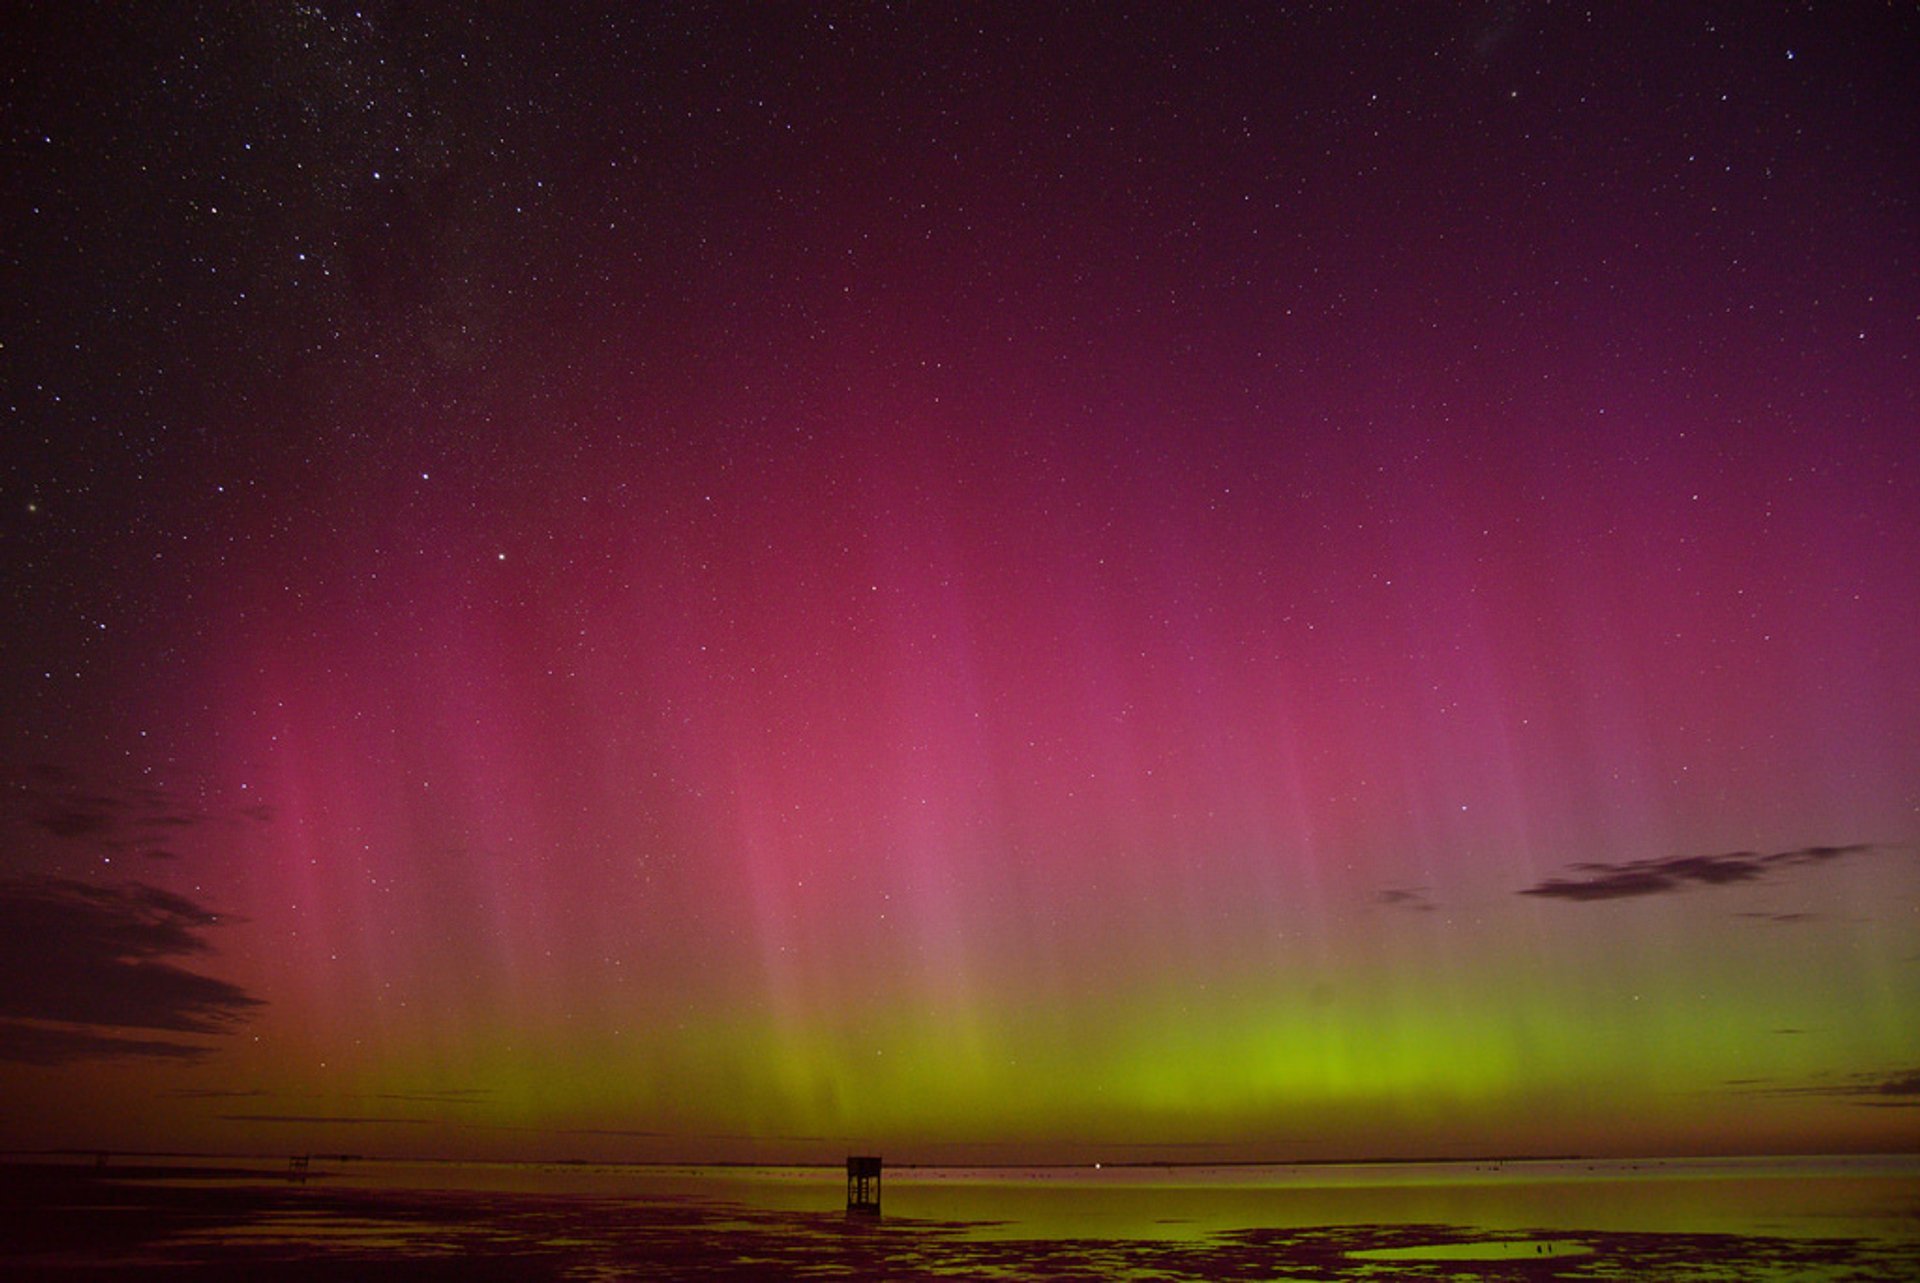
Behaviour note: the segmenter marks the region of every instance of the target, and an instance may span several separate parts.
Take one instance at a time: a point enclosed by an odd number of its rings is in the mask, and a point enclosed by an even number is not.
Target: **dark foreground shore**
[[[0,1168],[0,1276],[11,1280],[200,1279],[348,1280],[779,1279],[807,1276],[899,1280],[1273,1280],[1445,1279],[1464,1280],[1849,1280],[1853,1283],[1920,1280],[1920,1243],[1679,1233],[1488,1233],[1461,1226],[1410,1224],[1236,1230],[1184,1240],[1026,1239],[976,1235],[971,1224],[758,1209],[703,1199],[357,1189],[243,1169],[109,1169],[13,1165]]]

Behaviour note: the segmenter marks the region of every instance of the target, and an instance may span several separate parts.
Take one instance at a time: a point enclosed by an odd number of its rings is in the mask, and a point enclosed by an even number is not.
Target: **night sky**
[[[1916,1149],[1920,1143],[1920,19],[1910,3],[870,6],[45,3],[0,18],[0,588],[0,1147],[830,1160],[858,1145],[921,1161]]]

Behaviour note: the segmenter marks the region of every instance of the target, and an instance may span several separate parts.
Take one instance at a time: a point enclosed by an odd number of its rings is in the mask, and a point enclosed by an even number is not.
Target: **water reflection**
[[[198,1277],[255,1277],[296,1264],[304,1277],[563,1277],[833,1274],[901,1279],[965,1276],[1003,1278],[1314,1279],[1909,1279],[1920,1277],[1920,1235],[1914,1162],[1827,1164],[1613,1166],[1593,1172],[1529,1164],[1497,1168],[1124,1170],[902,1171],[890,1179],[887,1215],[878,1221],[845,1218],[836,1171],[364,1165],[320,1172],[306,1186],[232,1171],[186,1179],[113,1180],[90,1170],[8,1170],[0,1274],[51,1277],[105,1268],[121,1278],[192,1270]]]

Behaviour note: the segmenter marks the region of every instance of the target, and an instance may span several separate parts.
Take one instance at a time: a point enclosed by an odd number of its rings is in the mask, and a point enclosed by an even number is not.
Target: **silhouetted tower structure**
[[[848,1214],[880,1215],[882,1160],[880,1156],[848,1156],[847,1161],[847,1210]]]

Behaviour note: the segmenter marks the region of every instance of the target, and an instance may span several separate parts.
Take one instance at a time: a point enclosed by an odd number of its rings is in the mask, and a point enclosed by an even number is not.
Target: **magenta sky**
[[[0,1144],[628,1157],[833,1157],[854,1143],[932,1158],[1911,1148],[1920,1137],[1920,482],[1912,22],[1875,7],[1688,6],[1594,20],[1547,5],[1410,7],[1386,17],[1166,16],[1154,8],[751,15],[503,17],[322,5],[287,16],[213,5],[190,19],[31,7],[10,44],[8,366],[0,880],[0,1083],[13,1101]]]

